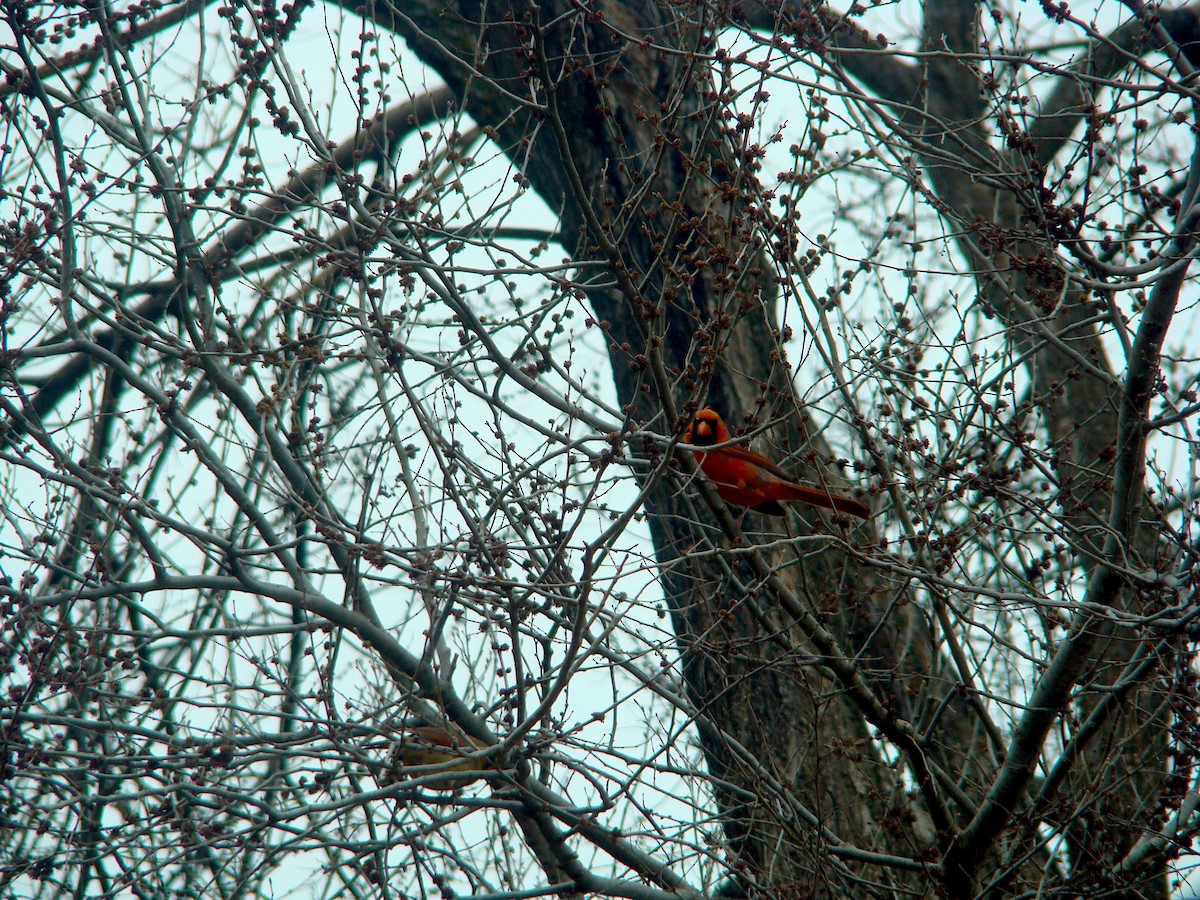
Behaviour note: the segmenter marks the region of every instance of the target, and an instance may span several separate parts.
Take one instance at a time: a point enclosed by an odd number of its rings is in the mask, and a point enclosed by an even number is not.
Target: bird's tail
[[[779,498],[781,499],[834,510],[864,519],[869,519],[871,514],[869,507],[854,499],[830,493],[820,489],[797,484],[793,484],[788,486],[789,496]]]

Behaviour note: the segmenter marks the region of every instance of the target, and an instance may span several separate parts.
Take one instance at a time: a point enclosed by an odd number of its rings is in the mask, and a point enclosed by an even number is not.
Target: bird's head
[[[726,442],[731,438],[728,430],[720,415],[710,408],[705,408],[698,411],[692,423],[684,434],[684,442],[699,446],[708,446]]]

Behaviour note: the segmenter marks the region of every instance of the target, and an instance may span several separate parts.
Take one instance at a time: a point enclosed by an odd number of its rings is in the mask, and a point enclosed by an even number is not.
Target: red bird
[[[786,512],[780,502],[797,502],[838,511],[866,519],[870,517],[870,509],[859,501],[800,484],[769,459],[741,446],[726,446],[710,451],[694,450],[697,462],[707,477],[714,482],[718,493],[726,502],[770,515],[783,516]],[[720,415],[711,409],[706,408],[699,411],[682,438],[686,443],[701,446],[722,444],[730,441],[730,434]]]

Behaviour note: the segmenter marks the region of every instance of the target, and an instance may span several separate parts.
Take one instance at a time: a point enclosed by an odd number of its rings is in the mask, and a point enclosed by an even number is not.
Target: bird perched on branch
[[[392,747],[389,763],[389,782],[401,780],[405,767],[449,764],[457,760],[457,764],[445,766],[444,773],[461,773],[478,772],[487,768],[488,763],[486,759],[471,754],[486,747],[484,743],[448,724],[435,726],[423,725],[410,727]]]
[[[796,502],[834,510],[866,519],[870,517],[870,509],[859,501],[798,483],[786,472],[766,457],[740,446],[717,446],[730,441],[730,433],[720,415],[710,408],[699,410],[683,437],[684,442],[701,447],[716,446],[713,450],[695,450],[694,454],[701,469],[714,484],[718,493],[726,502],[765,514],[781,516],[786,514],[782,502]]]

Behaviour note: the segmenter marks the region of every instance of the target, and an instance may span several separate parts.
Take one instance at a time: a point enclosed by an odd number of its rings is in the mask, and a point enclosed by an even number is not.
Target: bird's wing
[[[724,454],[733,459],[747,464],[747,485],[752,486],[758,486],[770,483],[774,479],[779,479],[792,484],[798,484],[794,476],[784,470],[767,458],[746,448],[739,446],[722,447],[718,452]]]

